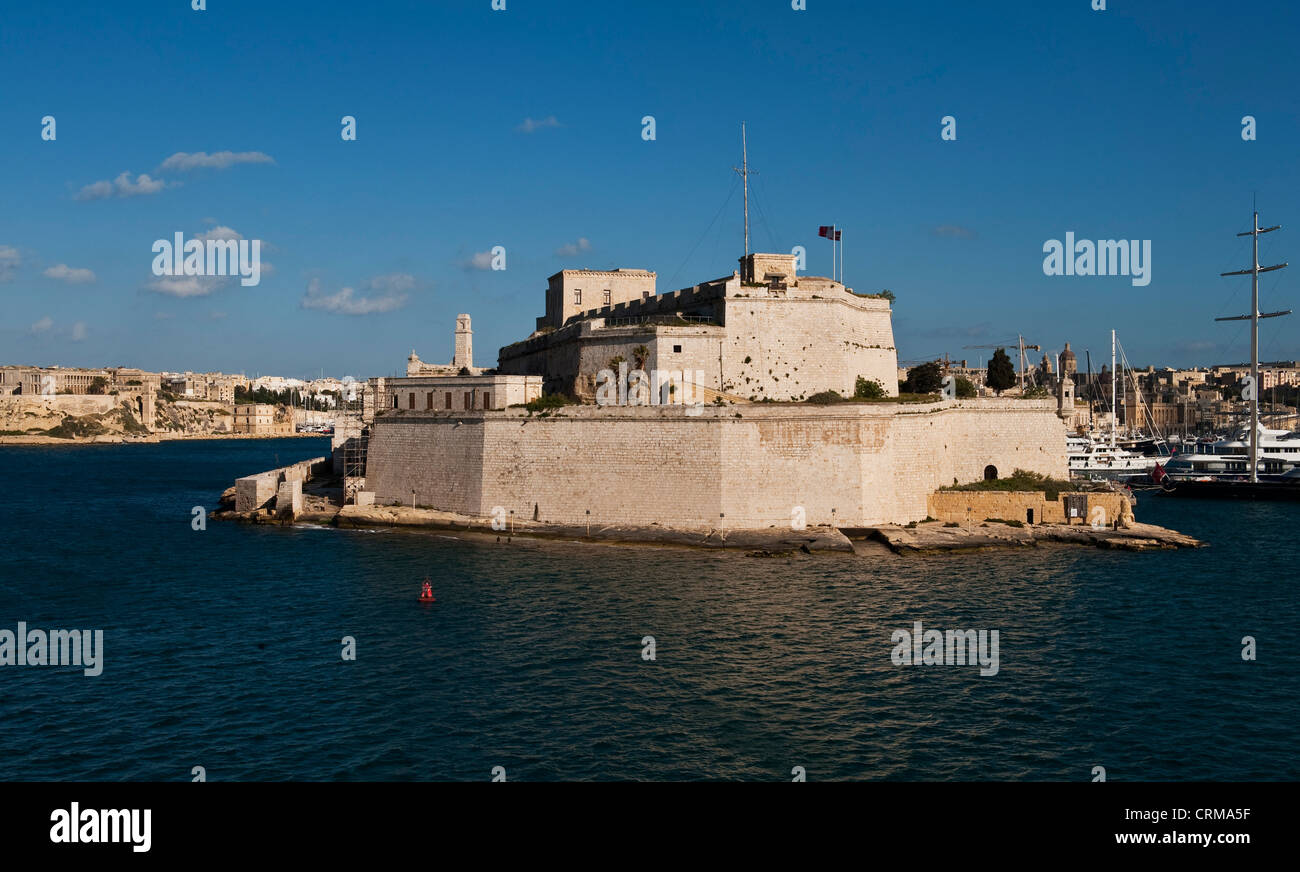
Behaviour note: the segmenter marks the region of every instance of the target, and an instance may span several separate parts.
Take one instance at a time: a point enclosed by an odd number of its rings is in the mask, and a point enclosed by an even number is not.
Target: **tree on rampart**
[[[1010,359],[1006,353],[1005,349],[999,348],[994,353],[988,364],[986,380],[987,386],[999,394],[1013,386],[1016,381],[1014,367]]]
[[[938,393],[942,387],[942,373],[940,365],[937,361],[931,361],[912,368],[908,371],[906,379],[900,387],[900,391],[906,393],[923,394]]]

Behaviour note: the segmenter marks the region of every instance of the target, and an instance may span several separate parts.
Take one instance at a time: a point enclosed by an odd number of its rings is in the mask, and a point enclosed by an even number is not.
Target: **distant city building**
[[[254,435],[286,435],[292,433],[293,425],[287,416],[281,421],[277,421],[276,406],[271,404],[236,404],[233,411],[233,432]]]

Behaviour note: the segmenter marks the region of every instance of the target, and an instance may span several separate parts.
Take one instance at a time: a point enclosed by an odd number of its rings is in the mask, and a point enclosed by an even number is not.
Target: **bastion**
[[[1066,450],[1054,401],[990,398],[919,403],[848,403],[824,406],[803,403],[709,404],[688,414],[682,405],[648,406],[570,405],[542,415],[517,408],[498,410],[386,410],[371,423],[366,474],[367,487],[379,505],[414,505],[472,516],[507,516],[556,524],[604,523],[679,528],[763,529],[801,524],[855,527],[922,520],[927,516],[929,496],[939,487],[1024,470],[1061,479],[1067,476]]]

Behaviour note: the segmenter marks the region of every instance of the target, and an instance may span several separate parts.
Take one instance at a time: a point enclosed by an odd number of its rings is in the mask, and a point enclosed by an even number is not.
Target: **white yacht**
[[[1207,444],[1196,444],[1190,452],[1177,454],[1164,465],[1164,471],[1173,481],[1234,479],[1250,477],[1250,428],[1245,426],[1234,436]],[[1300,434],[1292,431],[1267,429],[1261,424],[1258,429],[1258,476],[1264,478],[1280,477],[1300,466]]]
[[[1071,478],[1093,480],[1106,479],[1120,481],[1148,475],[1161,458],[1152,456],[1150,457],[1083,436],[1067,436],[1068,467]]]

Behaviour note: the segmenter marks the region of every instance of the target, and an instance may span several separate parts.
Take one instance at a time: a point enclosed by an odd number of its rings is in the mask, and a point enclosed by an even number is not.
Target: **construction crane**
[[[1022,335],[1017,335],[1017,341],[991,345],[977,345],[963,346],[964,349],[1004,349],[1010,346],[1017,346],[1019,350],[1020,366],[1020,391],[1024,394],[1026,362],[1025,351],[1030,350],[1042,351],[1041,345],[1035,344],[1026,344]]]

